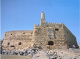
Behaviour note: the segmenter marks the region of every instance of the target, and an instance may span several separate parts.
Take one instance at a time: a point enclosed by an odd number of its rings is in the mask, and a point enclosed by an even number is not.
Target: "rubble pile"
[[[16,50],[12,51],[8,51],[4,50],[3,49],[2,54],[6,54],[17,55],[21,55],[30,56],[30,59],[80,59],[80,49],[61,49],[47,50],[36,49],[38,48],[34,49],[36,48],[31,48],[27,50],[26,49],[23,51]]]
[[[57,49],[53,50],[43,51],[40,51],[36,54],[34,55],[32,59],[80,59],[80,53],[77,54],[72,51],[74,50],[66,49]]]
[[[25,49],[23,51],[19,50],[15,50],[11,51],[12,50],[2,50],[2,54],[6,54],[17,55],[22,55],[26,56],[29,55],[33,55],[37,53],[38,49],[27,49],[29,50]]]

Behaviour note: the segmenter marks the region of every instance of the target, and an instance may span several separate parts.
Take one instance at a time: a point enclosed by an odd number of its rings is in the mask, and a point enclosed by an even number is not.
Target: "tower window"
[[[57,29],[56,27],[55,31],[59,31],[58,27]]]
[[[11,33],[11,35],[12,35],[12,34]]]

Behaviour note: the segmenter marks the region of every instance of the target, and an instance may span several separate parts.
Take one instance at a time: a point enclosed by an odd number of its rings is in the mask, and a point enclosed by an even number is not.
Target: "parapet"
[[[33,31],[31,30],[20,30],[16,31],[11,31],[5,32],[4,40],[5,39],[10,39],[8,40],[17,39],[27,39],[28,37],[32,37],[33,33]]]
[[[20,35],[26,34],[25,35],[33,33],[33,31],[31,30],[18,30],[16,31],[11,31],[5,32],[5,37],[8,36]]]
[[[33,30],[15,30],[17,31],[13,30],[15,31],[8,31],[4,33],[8,33],[17,32],[33,32]]]
[[[58,24],[58,25],[63,23],[59,23],[53,22],[54,23],[50,22],[47,22],[44,24],[48,24],[53,25],[51,24],[55,25],[53,24]]]
[[[50,22],[46,22],[43,26],[63,26],[64,24],[63,23],[59,23],[53,22],[54,23]],[[42,25],[37,24],[39,25],[34,24],[34,29],[36,27],[40,27]]]
[[[48,26],[55,26],[59,25],[57,26],[64,25],[63,23],[59,23],[53,22],[54,23],[50,22],[46,22],[45,25]]]
[[[36,26],[41,26],[38,24],[39,25],[34,24],[34,28]]]

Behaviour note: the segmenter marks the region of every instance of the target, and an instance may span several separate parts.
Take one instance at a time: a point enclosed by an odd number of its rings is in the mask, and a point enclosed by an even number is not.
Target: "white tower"
[[[45,14],[42,10],[41,17],[40,24],[42,27],[45,23]]]

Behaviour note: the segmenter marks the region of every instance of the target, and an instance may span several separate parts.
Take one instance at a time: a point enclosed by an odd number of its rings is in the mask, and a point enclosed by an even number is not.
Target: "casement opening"
[[[11,47],[16,47],[13,45],[11,45]]]

